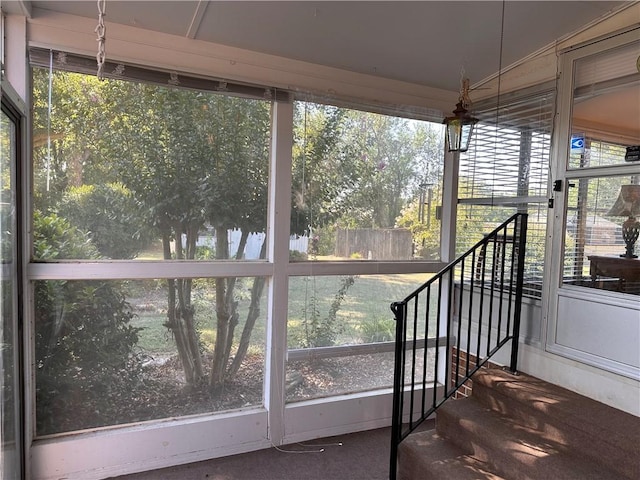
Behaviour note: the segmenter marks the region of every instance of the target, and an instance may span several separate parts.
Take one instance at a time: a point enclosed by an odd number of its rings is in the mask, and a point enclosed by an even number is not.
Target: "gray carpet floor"
[[[118,477],[116,480],[387,480],[389,475],[390,427],[317,440],[268,449],[159,470]]]

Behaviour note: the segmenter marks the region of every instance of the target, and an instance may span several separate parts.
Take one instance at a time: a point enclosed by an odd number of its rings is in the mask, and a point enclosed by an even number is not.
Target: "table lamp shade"
[[[640,214],[640,184],[638,185],[622,185],[619,195],[614,204],[606,214],[610,216],[627,216],[634,217]]]
[[[619,195],[614,204],[606,214],[610,216],[616,216],[629,217],[622,223],[622,236],[626,246],[626,252],[620,256],[628,258],[637,258],[634,252],[636,242],[640,233],[640,223],[635,217],[640,214],[640,185],[622,185]]]

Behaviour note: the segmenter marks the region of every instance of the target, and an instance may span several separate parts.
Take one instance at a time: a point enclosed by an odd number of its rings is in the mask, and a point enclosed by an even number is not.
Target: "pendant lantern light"
[[[471,115],[468,110],[471,104],[469,97],[469,79],[463,79],[462,86],[458,102],[452,116],[446,117],[444,121],[446,125],[446,133],[448,149],[451,152],[464,152],[468,149],[473,129],[478,120]]]

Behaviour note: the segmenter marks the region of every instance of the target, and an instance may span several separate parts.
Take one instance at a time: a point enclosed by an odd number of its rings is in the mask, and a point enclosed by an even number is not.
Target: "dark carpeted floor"
[[[390,427],[345,435],[274,448],[176,467],[119,477],[114,480],[387,480],[389,475]],[[297,453],[287,453],[293,451]]]

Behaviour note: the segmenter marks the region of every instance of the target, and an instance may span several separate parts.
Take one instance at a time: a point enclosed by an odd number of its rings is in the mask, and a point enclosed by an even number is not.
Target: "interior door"
[[[555,138],[552,211],[553,215],[552,240],[547,267],[549,282],[547,350],[610,371],[633,378],[638,378],[640,371],[640,261],[631,254],[626,243],[623,224],[633,223],[640,214],[640,163],[637,159],[637,147],[640,142],[640,30],[636,29],[600,42],[566,52],[562,56]],[[639,254],[640,246],[635,246],[635,254]]]
[[[0,461],[0,479],[22,479],[21,379],[20,358],[19,325],[17,293],[19,286],[18,275],[17,238],[19,238],[17,227],[16,188],[16,168],[18,164],[21,140],[20,133],[20,116],[3,95],[0,119],[0,278],[0,310],[2,317],[0,325],[0,442],[1,446]]]

